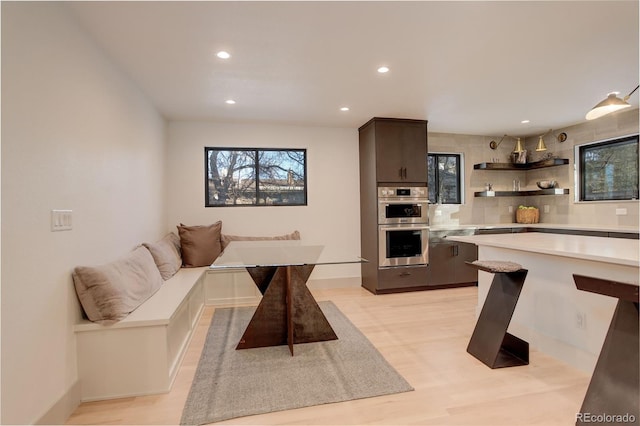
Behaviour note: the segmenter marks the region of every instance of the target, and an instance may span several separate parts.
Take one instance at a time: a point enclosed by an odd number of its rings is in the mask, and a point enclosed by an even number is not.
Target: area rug
[[[332,302],[320,302],[319,305],[338,336],[338,340],[295,345],[293,358],[287,346],[236,350],[236,346],[256,307],[247,307],[216,309],[207,336],[205,344],[182,415],[181,425],[200,425],[238,417],[410,391],[414,389],[382,356],[368,340],[342,313]]]

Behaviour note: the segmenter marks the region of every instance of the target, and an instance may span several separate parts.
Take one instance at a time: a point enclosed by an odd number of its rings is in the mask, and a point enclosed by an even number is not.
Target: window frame
[[[204,172],[205,208],[212,207],[283,207],[304,206],[308,206],[308,183],[307,148],[263,148],[241,147],[218,147],[204,146],[204,157],[205,167]],[[213,204],[209,198],[209,151],[235,151],[254,152],[256,160],[261,152],[271,152],[286,151],[301,152],[303,156],[303,201],[299,203],[279,203],[269,204],[260,202],[260,165],[258,160],[254,163],[255,185],[255,202],[243,204]]]
[[[437,164],[438,158],[440,156],[452,156],[457,157],[457,168],[458,190],[459,203],[453,203],[448,202],[444,203],[438,203],[439,191],[437,187],[435,188],[436,192],[436,202],[430,202],[431,204],[452,205],[465,205],[465,176],[464,157],[464,153],[460,152],[429,152],[427,155],[427,169],[429,166],[429,157],[434,156]],[[438,173],[435,173],[437,184],[439,181]],[[429,178],[429,170],[427,170],[427,174]],[[427,178],[428,186],[429,184],[428,180]]]
[[[625,144],[635,139],[637,145],[639,142],[639,133],[634,133],[628,135],[620,136],[581,144],[574,146],[574,182],[575,196],[574,198],[576,203],[605,203],[638,202],[638,198],[614,198],[592,199],[585,199],[585,181],[583,154],[587,149],[618,144]],[[638,163],[640,169],[640,159]]]

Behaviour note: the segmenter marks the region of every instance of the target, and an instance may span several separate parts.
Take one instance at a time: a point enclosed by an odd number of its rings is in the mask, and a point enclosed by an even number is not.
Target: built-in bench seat
[[[126,317],[110,326],[83,320],[75,325],[77,344],[78,368],[81,386],[81,401],[98,400],[169,392],[204,305],[204,283],[208,267],[194,268],[181,268],[179,272],[163,283],[159,290]]]
[[[258,239],[300,239],[299,232],[273,237],[249,237],[221,234],[221,221],[212,225],[188,227],[179,225],[180,238],[171,233],[154,244],[144,244],[122,258],[108,264],[95,267],[76,267],[73,272],[74,284],[85,313],[89,319],[82,320],[74,326],[77,343],[77,358],[82,401],[99,400],[162,393],[170,390],[205,304],[215,306],[228,306],[244,304],[258,304],[262,297],[245,268],[214,271],[208,267],[228,243],[235,240]]]

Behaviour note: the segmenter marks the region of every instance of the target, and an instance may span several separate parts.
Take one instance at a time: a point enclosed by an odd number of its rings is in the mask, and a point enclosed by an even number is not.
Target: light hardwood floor
[[[360,288],[318,290],[312,291],[318,300],[332,300],[349,319],[360,329],[405,379],[416,389],[412,392],[285,411],[229,420],[224,424],[340,424],[507,425],[573,425],[589,382],[589,375],[532,349],[529,366],[492,370],[465,352],[475,321],[477,287],[462,288],[375,296]],[[80,404],[66,424],[178,424],[204,342],[205,337],[214,309],[206,307],[171,392],[166,394]]]

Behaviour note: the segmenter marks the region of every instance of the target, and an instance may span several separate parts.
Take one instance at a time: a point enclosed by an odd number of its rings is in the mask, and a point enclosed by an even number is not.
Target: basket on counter
[[[516,211],[516,222],[523,224],[533,224],[539,222],[539,208],[527,208],[523,209],[519,207]]]

